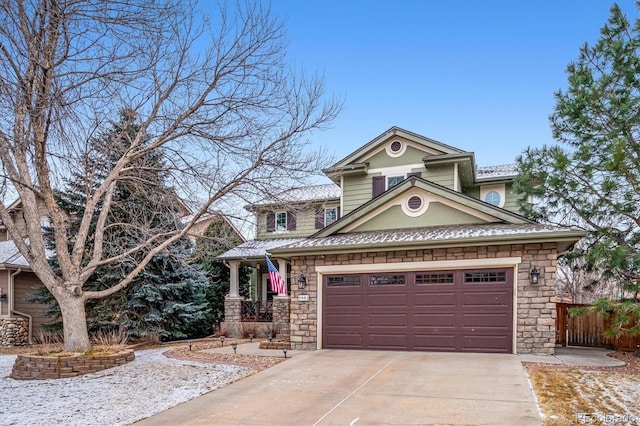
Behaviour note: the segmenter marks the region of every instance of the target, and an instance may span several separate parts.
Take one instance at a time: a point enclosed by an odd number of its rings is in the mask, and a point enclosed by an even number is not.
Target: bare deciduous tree
[[[242,201],[278,192],[327,165],[325,153],[309,149],[308,133],[326,127],[342,108],[334,98],[323,102],[324,90],[322,78],[308,78],[287,66],[284,26],[260,6],[250,2],[218,7],[209,19],[203,6],[182,0],[153,1],[7,0],[0,3],[0,159],[3,168],[0,219],[33,270],[59,303],[63,320],[66,351],[90,348],[83,305],[89,299],[106,297],[125,288],[153,256],[184,235],[201,215],[231,198]],[[175,189],[190,203],[199,207],[185,228],[172,233],[145,232],[145,222],[128,224],[138,237],[117,253],[105,249],[115,186],[132,175],[129,170],[151,152],[161,153]],[[71,171],[80,169],[86,170],[86,206],[77,232],[69,239],[69,217],[56,201],[56,192]],[[90,141],[126,108],[137,131],[132,135],[124,131],[116,145],[126,148],[98,181],[95,176],[113,152],[93,148]],[[98,266],[133,257],[138,264],[119,284],[102,291],[88,291],[82,286]],[[60,270],[59,275],[49,266],[41,226],[42,215],[49,217]],[[14,195],[20,199],[27,231],[22,231],[6,208]],[[97,227],[90,226],[96,216]]]

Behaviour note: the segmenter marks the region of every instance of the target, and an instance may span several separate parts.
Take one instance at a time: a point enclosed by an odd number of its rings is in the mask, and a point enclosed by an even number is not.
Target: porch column
[[[239,297],[239,271],[240,261],[229,261],[230,273],[230,288],[229,297]]]
[[[286,291],[288,279],[287,268],[287,261],[284,259],[279,259],[281,258],[277,259],[279,267],[279,272],[281,276],[285,283],[285,293]],[[280,292],[277,294],[282,295],[287,295],[284,293],[280,293]]]

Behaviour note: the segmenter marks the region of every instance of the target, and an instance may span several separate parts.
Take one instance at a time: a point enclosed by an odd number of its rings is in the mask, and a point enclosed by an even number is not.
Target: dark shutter
[[[373,177],[373,189],[372,198],[374,198],[381,194],[385,191],[385,176],[377,176]]]
[[[315,229],[322,229],[324,226],[324,209],[322,208],[317,208],[315,214]]]
[[[287,211],[287,230],[290,231],[295,231],[296,229],[296,216],[294,212],[289,211],[288,213]]]
[[[266,218],[267,224],[267,232],[274,232],[275,230],[275,213],[273,212],[271,212],[267,214],[267,220]]]
[[[337,215],[336,220],[339,220],[341,216],[340,215],[340,208],[338,205],[337,210]]]

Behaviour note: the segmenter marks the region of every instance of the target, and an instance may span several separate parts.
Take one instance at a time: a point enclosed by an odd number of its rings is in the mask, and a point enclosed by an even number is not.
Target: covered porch
[[[271,256],[268,250],[291,243],[300,239],[273,239],[275,240],[248,241],[222,254],[218,258],[224,262],[230,270],[230,292],[225,298],[225,319],[221,326],[221,331],[231,337],[270,337],[289,341],[290,305],[290,292],[291,284],[298,278],[292,279],[290,262],[286,258]],[[268,269],[266,261],[267,254],[286,283],[287,292],[278,293],[271,290]],[[242,266],[251,268],[250,281],[250,298],[243,297],[240,293],[240,270]]]

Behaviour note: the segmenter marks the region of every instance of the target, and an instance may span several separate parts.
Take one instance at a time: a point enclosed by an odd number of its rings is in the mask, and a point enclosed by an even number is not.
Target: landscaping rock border
[[[32,354],[26,355],[17,355],[10,377],[17,380],[39,380],[65,378],[74,377],[99,371],[111,368],[131,362],[136,358],[133,350],[126,350],[113,354],[94,354],[90,355],[82,354],[70,354],[54,356],[41,356]]]

